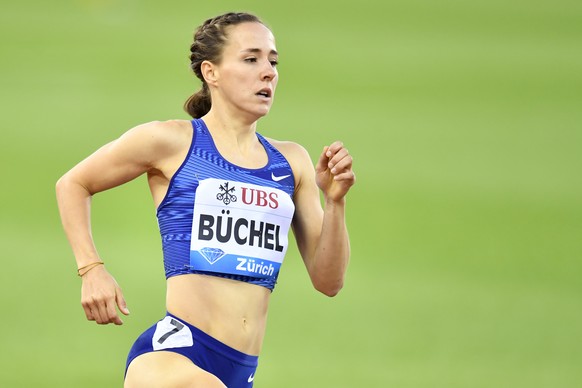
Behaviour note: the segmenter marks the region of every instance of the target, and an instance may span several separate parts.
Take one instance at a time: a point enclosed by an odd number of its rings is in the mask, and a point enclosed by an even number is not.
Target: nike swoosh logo
[[[253,382],[254,378],[254,373],[250,375],[247,381],[249,382],[247,383],[249,383]]]
[[[282,180],[291,176],[292,175],[275,176],[272,172],[271,176],[272,180],[276,182],[278,182]]]

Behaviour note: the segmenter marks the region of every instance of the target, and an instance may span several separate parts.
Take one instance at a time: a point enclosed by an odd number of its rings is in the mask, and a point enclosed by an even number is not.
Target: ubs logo
[[[242,187],[242,200],[244,204],[250,205],[254,205],[260,207],[268,207],[272,209],[277,209],[279,205],[277,192],[268,192],[258,189]]]
[[[268,192],[260,189],[241,187],[242,202],[247,205],[251,205],[259,207],[268,207],[272,209],[277,209],[279,206],[278,194],[275,192]],[[236,188],[235,186],[229,187],[229,182],[225,182],[224,184],[219,185],[219,192],[216,196],[217,200],[222,201],[225,205],[229,205],[232,202],[237,202]]]
[[[217,200],[221,201],[226,205],[230,204],[232,202],[236,202],[237,198],[235,194],[234,195],[235,190],[234,186],[230,188],[229,187],[229,183],[225,181],[224,185],[220,185],[219,187],[220,191],[216,196]]]

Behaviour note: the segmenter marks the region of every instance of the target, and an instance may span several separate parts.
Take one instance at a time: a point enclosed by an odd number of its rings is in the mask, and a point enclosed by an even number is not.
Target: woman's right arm
[[[97,193],[123,184],[147,172],[164,175],[166,161],[179,150],[180,142],[178,125],[172,122],[153,122],[138,126],[130,130],[117,139],[107,144],[78,164],[60,178],[56,185],[57,200],[62,223],[77,263],[77,269],[101,261],[92,237],[90,217],[92,196]],[[96,265],[82,276],[82,305],[88,320],[93,320],[100,324],[113,323],[119,325],[123,322],[117,313],[116,305],[124,315],[129,314],[121,289],[115,280],[107,271],[103,265]]]

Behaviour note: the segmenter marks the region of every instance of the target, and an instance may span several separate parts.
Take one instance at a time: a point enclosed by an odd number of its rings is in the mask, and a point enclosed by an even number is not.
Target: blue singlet
[[[261,169],[248,169],[233,165],[220,155],[208,129],[202,120],[195,118],[192,122],[194,134],[188,155],[171,180],[166,196],[158,207],[157,214],[162,241],[166,278],[178,275],[194,273],[224,277],[262,286],[273,291],[287,246],[287,236],[293,212],[292,198],[295,184],[293,172],[286,158],[261,135],[256,134],[268,156],[268,163]]]

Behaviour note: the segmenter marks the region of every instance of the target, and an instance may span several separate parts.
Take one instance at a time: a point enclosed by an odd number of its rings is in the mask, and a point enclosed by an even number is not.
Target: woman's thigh
[[[124,388],[196,388],[200,387],[213,388],[222,388],[226,387],[217,377],[205,371],[191,362],[188,358],[177,353],[164,351],[157,351],[143,354],[134,359],[129,366],[126,375]]]

